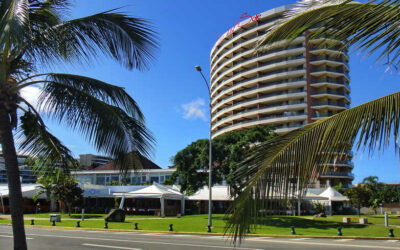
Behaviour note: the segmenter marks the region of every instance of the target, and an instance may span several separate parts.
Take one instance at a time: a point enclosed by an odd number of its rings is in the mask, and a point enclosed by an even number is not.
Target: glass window
[[[132,176],[131,179],[131,184],[137,185],[141,183],[140,181],[140,177],[136,176]]]
[[[163,184],[165,180],[164,179],[165,177],[164,176],[160,176],[160,183]]]
[[[159,177],[157,176],[152,176],[154,177],[150,177],[150,182],[152,183],[156,182],[154,183],[159,183]]]
[[[109,185],[111,181],[111,177],[108,175],[109,176],[105,176],[105,184],[108,185]]]
[[[119,175],[111,175],[111,179],[112,181],[116,181],[119,182],[119,178],[120,180]]]
[[[105,175],[97,175],[96,178],[96,184],[99,185],[105,185]]]
[[[145,175],[144,174],[141,178],[142,181],[140,182],[145,183],[147,180],[147,176]]]

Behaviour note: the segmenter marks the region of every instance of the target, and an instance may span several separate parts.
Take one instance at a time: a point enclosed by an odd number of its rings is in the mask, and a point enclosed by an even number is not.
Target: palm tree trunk
[[[20,177],[16,152],[14,142],[11,123],[10,118],[6,110],[0,108],[0,137],[2,148],[3,155],[5,162],[6,171],[8,180],[10,211],[12,220],[12,224],[14,239],[14,250],[26,250],[27,248],[25,232],[24,228],[23,209],[23,202],[21,188]]]

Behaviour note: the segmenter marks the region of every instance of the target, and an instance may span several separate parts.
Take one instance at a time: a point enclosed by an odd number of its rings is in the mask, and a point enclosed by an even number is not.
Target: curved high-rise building
[[[339,50],[341,41],[334,41],[339,46],[323,46],[320,39],[311,40],[306,36],[302,36],[295,39],[289,44],[283,42],[264,52],[255,54],[254,47],[259,39],[264,35],[266,31],[289,7],[283,6],[250,17],[239,23],[222,35],[211,50],[210,61],[212,132],[213,138],[224,133],[235,130],[245,129],[255,125],[273,125],[278,133],[284,133],[324,117],[330,116],[349,108],[350,102],[350,81],[347,51]],[[320,173],[319,182],[320,187],[327,184],[333,185],[339,181],[346,185],[350,185],[353,178],[351,173],[352,165],[350,158],[336,163],[325,173]]]

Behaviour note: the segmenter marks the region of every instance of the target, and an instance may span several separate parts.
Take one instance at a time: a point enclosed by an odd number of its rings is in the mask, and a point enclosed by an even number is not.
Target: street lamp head
[[[195,69],[200,72],[201,72],[202,69],[201,68],[198,64],[196,67],[195,65]]]

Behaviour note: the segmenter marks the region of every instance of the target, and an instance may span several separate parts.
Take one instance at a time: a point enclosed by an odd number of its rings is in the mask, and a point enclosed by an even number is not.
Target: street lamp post
[[[209,193],[208,222],[209,229],[211,229],[212,225],[212,147],[211,128],[211,91],[210,86],[208,82],[202,72],[202,70],[200,66],[195,66],[195,69],[200,73],[204,80],[208,91],[209,99],[209,117],[210,121],[209,126]]]

